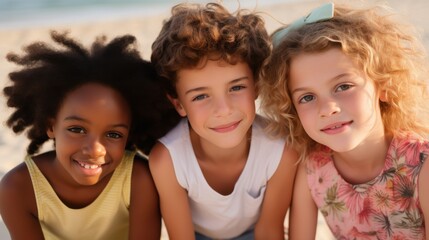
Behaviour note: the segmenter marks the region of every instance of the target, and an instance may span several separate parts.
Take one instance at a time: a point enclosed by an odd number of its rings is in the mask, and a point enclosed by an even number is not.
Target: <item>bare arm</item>
[[[267,186],[263,202],[260,217],[255,227],[255,239],[284,239],[284,224],[285,216],[291,202],[293,184],[296,172],[297,153],[288,147],[285,147],[282,158],[276,171],[267,184]]]
[[[307,182],[307,176],[306,171],[305,164],[301,163],[298,169],[296,178],[294,188],[291,207],[289,236],[291,240],[307,240],[311,240],[315,239],[317,224],[318,210],[312,198]]]
[[[429,164],[428,159],[426,159],[421,170],[419,174],[418,186],[419,196],[419,201],[423,212],[424,220],[426,223],[425,231],[426,239],[429,239],[429,225],[427,224],[429,221],[429,189],[426,185],[429,181]]]
[[[130,226],[129,239],[138,239],[159,240],[161,233],[161,216],[159,204],[159,198],[149,169],[148,162],[140,157],[136,157],[134,161],[133,167],[131,187],[130,214]]]
[[[37,217],[37,208],[34,194],[31,179],[27,169],[26,165],[23,163],[13,169],[5,175],[0,183],[0,213],[12,239],[16,240],[37,239],[44,239],[42,230]]]
[[[169,237],[172,240],[190,240],[195,239],[195,235],[191,215],[188,199],[187,191],[180,186],[176,177],[171,157],[167,149],[161,143],[157,143],[154,148],[153,148],[149,157],[149,164],[157,190],[159,192],[162,215],[166,226]]]

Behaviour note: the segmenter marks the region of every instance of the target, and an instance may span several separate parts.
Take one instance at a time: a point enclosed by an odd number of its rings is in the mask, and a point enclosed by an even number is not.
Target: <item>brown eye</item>
[[[109,138],[118,139],[123,137],[122,134],[115,132],[110,132],[105,135]]]
[[[71,127],[67,129],[69,131],[73,133],[83,134],[86,133],[85,129],[84,129],[80,127]]]

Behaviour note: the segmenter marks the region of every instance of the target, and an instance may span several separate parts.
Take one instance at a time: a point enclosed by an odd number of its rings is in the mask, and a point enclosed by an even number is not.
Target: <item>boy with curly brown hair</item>
[[[284,239],[284,219],[290,203],[297,155],[286,143],[284,139],[276,139],[264,133],[265,119],[255,113],[255,101],[257,94],[255,85],[259,78],[260,71],[265,61],[270,54],[270,41],[262,19],[258,14],[244,10],[231,13],[220,4],[210,3],[206,5],[190,4],[180,4],[172,8],[172,16],[165,22],[159,35],[152,47],[152,60],[163,79],[170,99],[179,114],[183,117],[182,121],[156,144],[149,158],[149,163],[160,198],[161,210],[170,238],[179,239]]]

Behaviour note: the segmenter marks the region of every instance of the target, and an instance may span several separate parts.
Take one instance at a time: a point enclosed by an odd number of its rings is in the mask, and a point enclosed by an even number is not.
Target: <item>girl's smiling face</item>
[[[56,158],[58,165],[58,171],[64,173],[65,177],[70,184],[89,185],[94,185],[106,176],[112,173],[122,160],[131,124],[131,116],[129,108],[126,102],[118,92],[109,87],[95,83],[89,83],[81,86],[67,94],[62,103],[56,117],[51,123],[52,124],[47,133],[50,138],[55,139]]]
[[[289,87],[293,102],[301,122],[307,134],[318,143],[325,145],[337,152],[346,152],[352,150],[365,143],[383,136],[384,132],[379,103],[379,94],[372,80],[366,77],[354,62],[338,48],[333,48],[320,53],[303,53],[292,60],[290,71]]]

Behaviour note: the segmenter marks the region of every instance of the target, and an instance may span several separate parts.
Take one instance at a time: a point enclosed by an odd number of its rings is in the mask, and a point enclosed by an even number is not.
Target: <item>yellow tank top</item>
[[[72,209],[63,204],[45,177],[29,155],[26,157],[25,162],[29,170],[36,199],[39,219],[44,236],[46,240],[57,239],[65,240],[68,239],[90,240],[101,239],[110,239],[114,240],[121,239],[128,239],[129,227],[129,212],[132,168],[135,152],[126,152],[121,162],[115,170],[108,184],[96,200],[86,207],[78,209]]]

